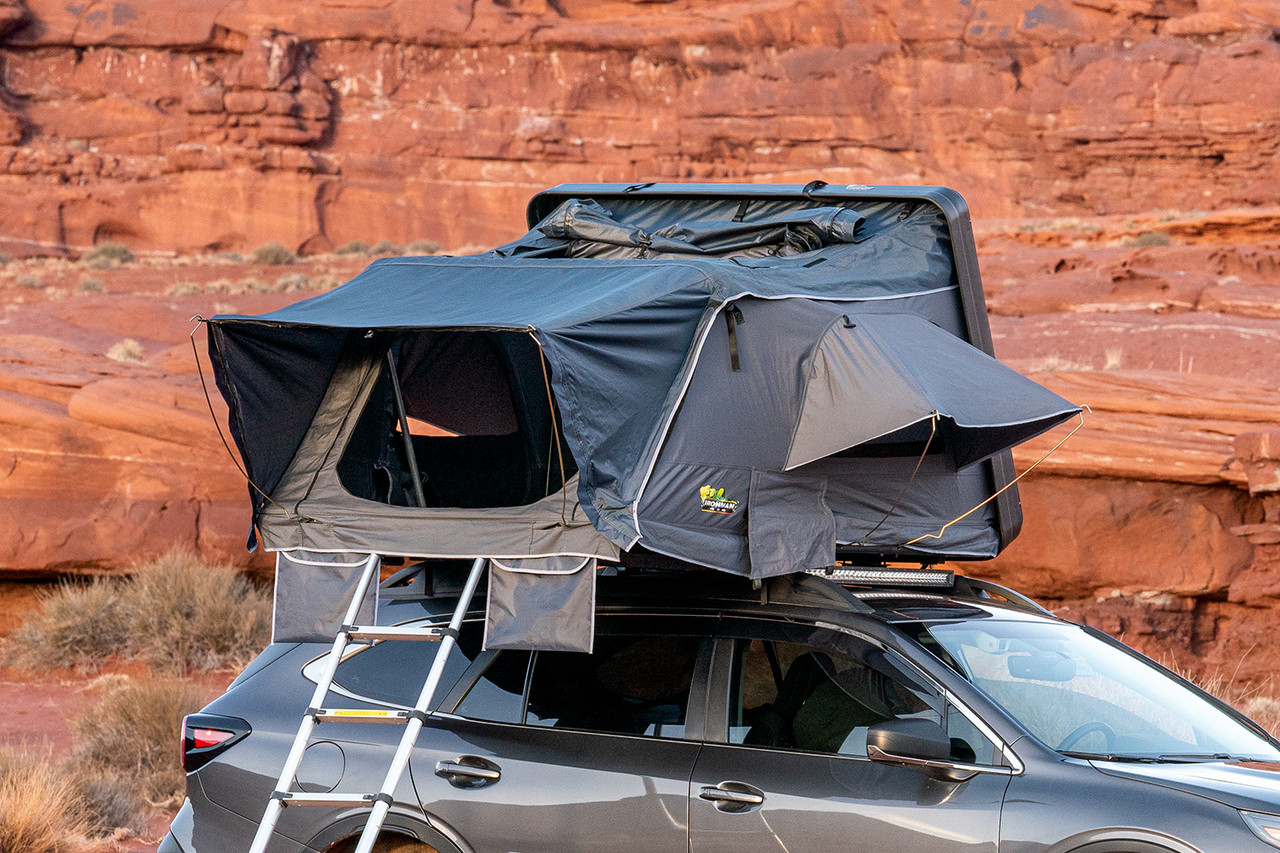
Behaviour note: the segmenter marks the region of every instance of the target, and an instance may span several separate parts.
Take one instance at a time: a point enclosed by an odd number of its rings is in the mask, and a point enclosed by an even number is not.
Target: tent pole
[[[426,503],[425,495],[422,487],[419,469],[409,427],[407,415],[399,381],[397,366],[393,352],[388,348],[387,359],[392,389],[403,438],[406,458],[413,484],[415,499],[419,508],[426,508]]]

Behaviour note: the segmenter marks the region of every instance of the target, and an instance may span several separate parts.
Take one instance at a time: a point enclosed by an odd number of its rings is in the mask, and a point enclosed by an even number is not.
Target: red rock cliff
[[[314,250],[360,240],[430,238],[452,247],[508,238],[530,193],[563,180],[723,179],[798,182],[946,183],[962,190],[979,217],[1127,213],[1158,208],[1205,209],[1268,203],[1277,196],[1280,87],[1270,85],[1280,67],[1280,6],[1266,0],[1050,0],[1032,5],[993,0],[862,2],[595,0],[327,0],[299,5],[257,0],[0,0],[3,79],[0,109],[0,231],[14,251],[122,239],[139,249],[241,248],[270,239]]]

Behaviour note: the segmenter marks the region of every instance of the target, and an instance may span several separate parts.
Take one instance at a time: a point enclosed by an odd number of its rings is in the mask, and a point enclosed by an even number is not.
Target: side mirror
[[[1011,776],[1010,768],[982,766],[956,761],[951,758],[951,742],[941,725],[931,720],[912,718],[891,720],[872,725],[867,731],[867,755],[871,760],[881,763],[922,767],[932,778],[953,782],[965,781],[980,773],[995,773]]]
[[[883,760],[872,753],[872,746],[883,756],[888,756],[937,761],[947,761],[950,757],[951,744],[943,728],[935,721],[923,719],[895,719],[871,725],[867,733],[868,755],[874,760]]]

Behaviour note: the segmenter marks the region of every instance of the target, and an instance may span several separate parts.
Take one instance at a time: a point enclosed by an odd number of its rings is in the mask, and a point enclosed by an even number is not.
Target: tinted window
[[[849,637],[841,637],[843,649],[761,639],[739,640],[730,711],[730,742],[753,745],[860,756],[865,756],[867,727],[892,719],[917,717],[943,722],[936,699],[925,687],[894,665],[883,651]]]
[[[456,709],[457,714],[474,719],[516,723],[521,722],[524,712],[524,692],[531,653],[526,651],[504,651],[498,653],[483,674],[469,690]]]
[[[526,718],[528,724],[626,734],[683,738],[691,683],[700,641],[694,637],[634,637],[598,636],[593,654],[537,652],[531,677]]]
[[[417,701],[439,646],[433,642],[385,640],[354,653],[340,664],[335,675],[335,683],[353,694],[380,702],[412,707]],[[476,620],[462,625],[457,646],[449,656],[431,706],[436,707],[479,652],[482,638],[482,624]]]

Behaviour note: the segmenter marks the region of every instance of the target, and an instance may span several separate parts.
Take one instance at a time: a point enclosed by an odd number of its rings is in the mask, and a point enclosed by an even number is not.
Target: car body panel
[[[1269,768],[1228,764],[1133,764],[1068,758],[1039,742],[980,690],[919,645],[909,631],[923,612],[936,618],[1055,619],[1025,607],[932,593],[915,600],[924,610],[867,596],[872,606],[815,578],[783,589],[783,578],[763,590],[720,584],[705,594],[692,583],[652,579],[601,579],[598,625],[602,632],[675,631],[704,637],[704,655],[691,688],[686,741],[471,719],[452,713],[493,653],[484,653],[451,684],[440,685],[441,707],[423,729],[385,830],[421,839],[446,853],[523,853],[630,850],[717,853],[724,850],[891,849],[921,853],[1251,853],[1274,850],[1251,833],[1236,808],[1280,814],[1280,774]],[[843,634],[881,649],[946,700],[981,721],[1002,769],[949,782],[927,770],[847,756],[729,744],[726,716],[729,649],[747,626],[764,624],[810,637]],[[165,842],[165,853],[238,853],[247,848],[314,686],[302,670],[329,651],[326,644],[274,645],[206,712],[242,717],[254,733],[188,776],[188,799]],[[316,737],[342,751],[337,791],[364,792],[378,789],[401,729],[396,725],[323,725]],[[368,811],[348,808],[286,808],[268,850],[272,853],[319,851],[359,830]],[[458,789],[436,773],[436,763],[469,757],[491,762],[502,770],[499,782],[476,788]],[[379,623],[390,624],[436,619],[452,605],[447,598],[385,601]],[[763,805],[728,814],[700,797],[701,788],[732,781],[762,792]],[[303,783],[324,786],[336,784],[333,762],[300,770]],[[387,707],[342,696],[341,707]]]
[[[995,853],[998,844],[1001,802],[1010,777],[982,774],[962,783],[934,779],[921,769],[881,764],[862,758],[790,752],[733,745],[708,745],[701,751],[694,773],[690,811],[691,853],[737,853],[744,850],[759,851],[836,850],[849,845],[852,838],[865,850],[908,850],[917,853]],[[697,796],[701,786],[714,786],[726,780],[740,781],[762,792],[766,800],[758,809],[742,813],[726,813]]]
[[[696,742],[612,735],[541,727],[467,721],[456,718],[438,718],[429,723],[413,755],[414,779],[423,809],[434,821],[451,826],[478,853],[618,853],[634,849],[638,838],[651,853],[684,853],[687,849],[688,779],[700,746]],[[483,788],[458,789],[432,771],[438,761],[454,761],[463,755],[487,759],[500,768],[501,779]]]
[[[1092,765],[1100,772],[1117,778],[1137,780],[1215,800],[1233,808],[1263,812],[1274,812],[1280,799],[1280,763],[1253,761],[1212,761],[1187,763],[1138,764],[1096,761]]]
[[[1144,842],[1174,853],[1263,853],[1273,849],[1252,834],[1236,810],[1209,799],[1134,780],[1122,779],[1101,773],[1087,761],[1076,759],[1052,759],[1036,757],[1023,775],[1011,779],[1003,810],[1001,853],[1065,853],[1078,850],[1089,843],[1121,839]]]

